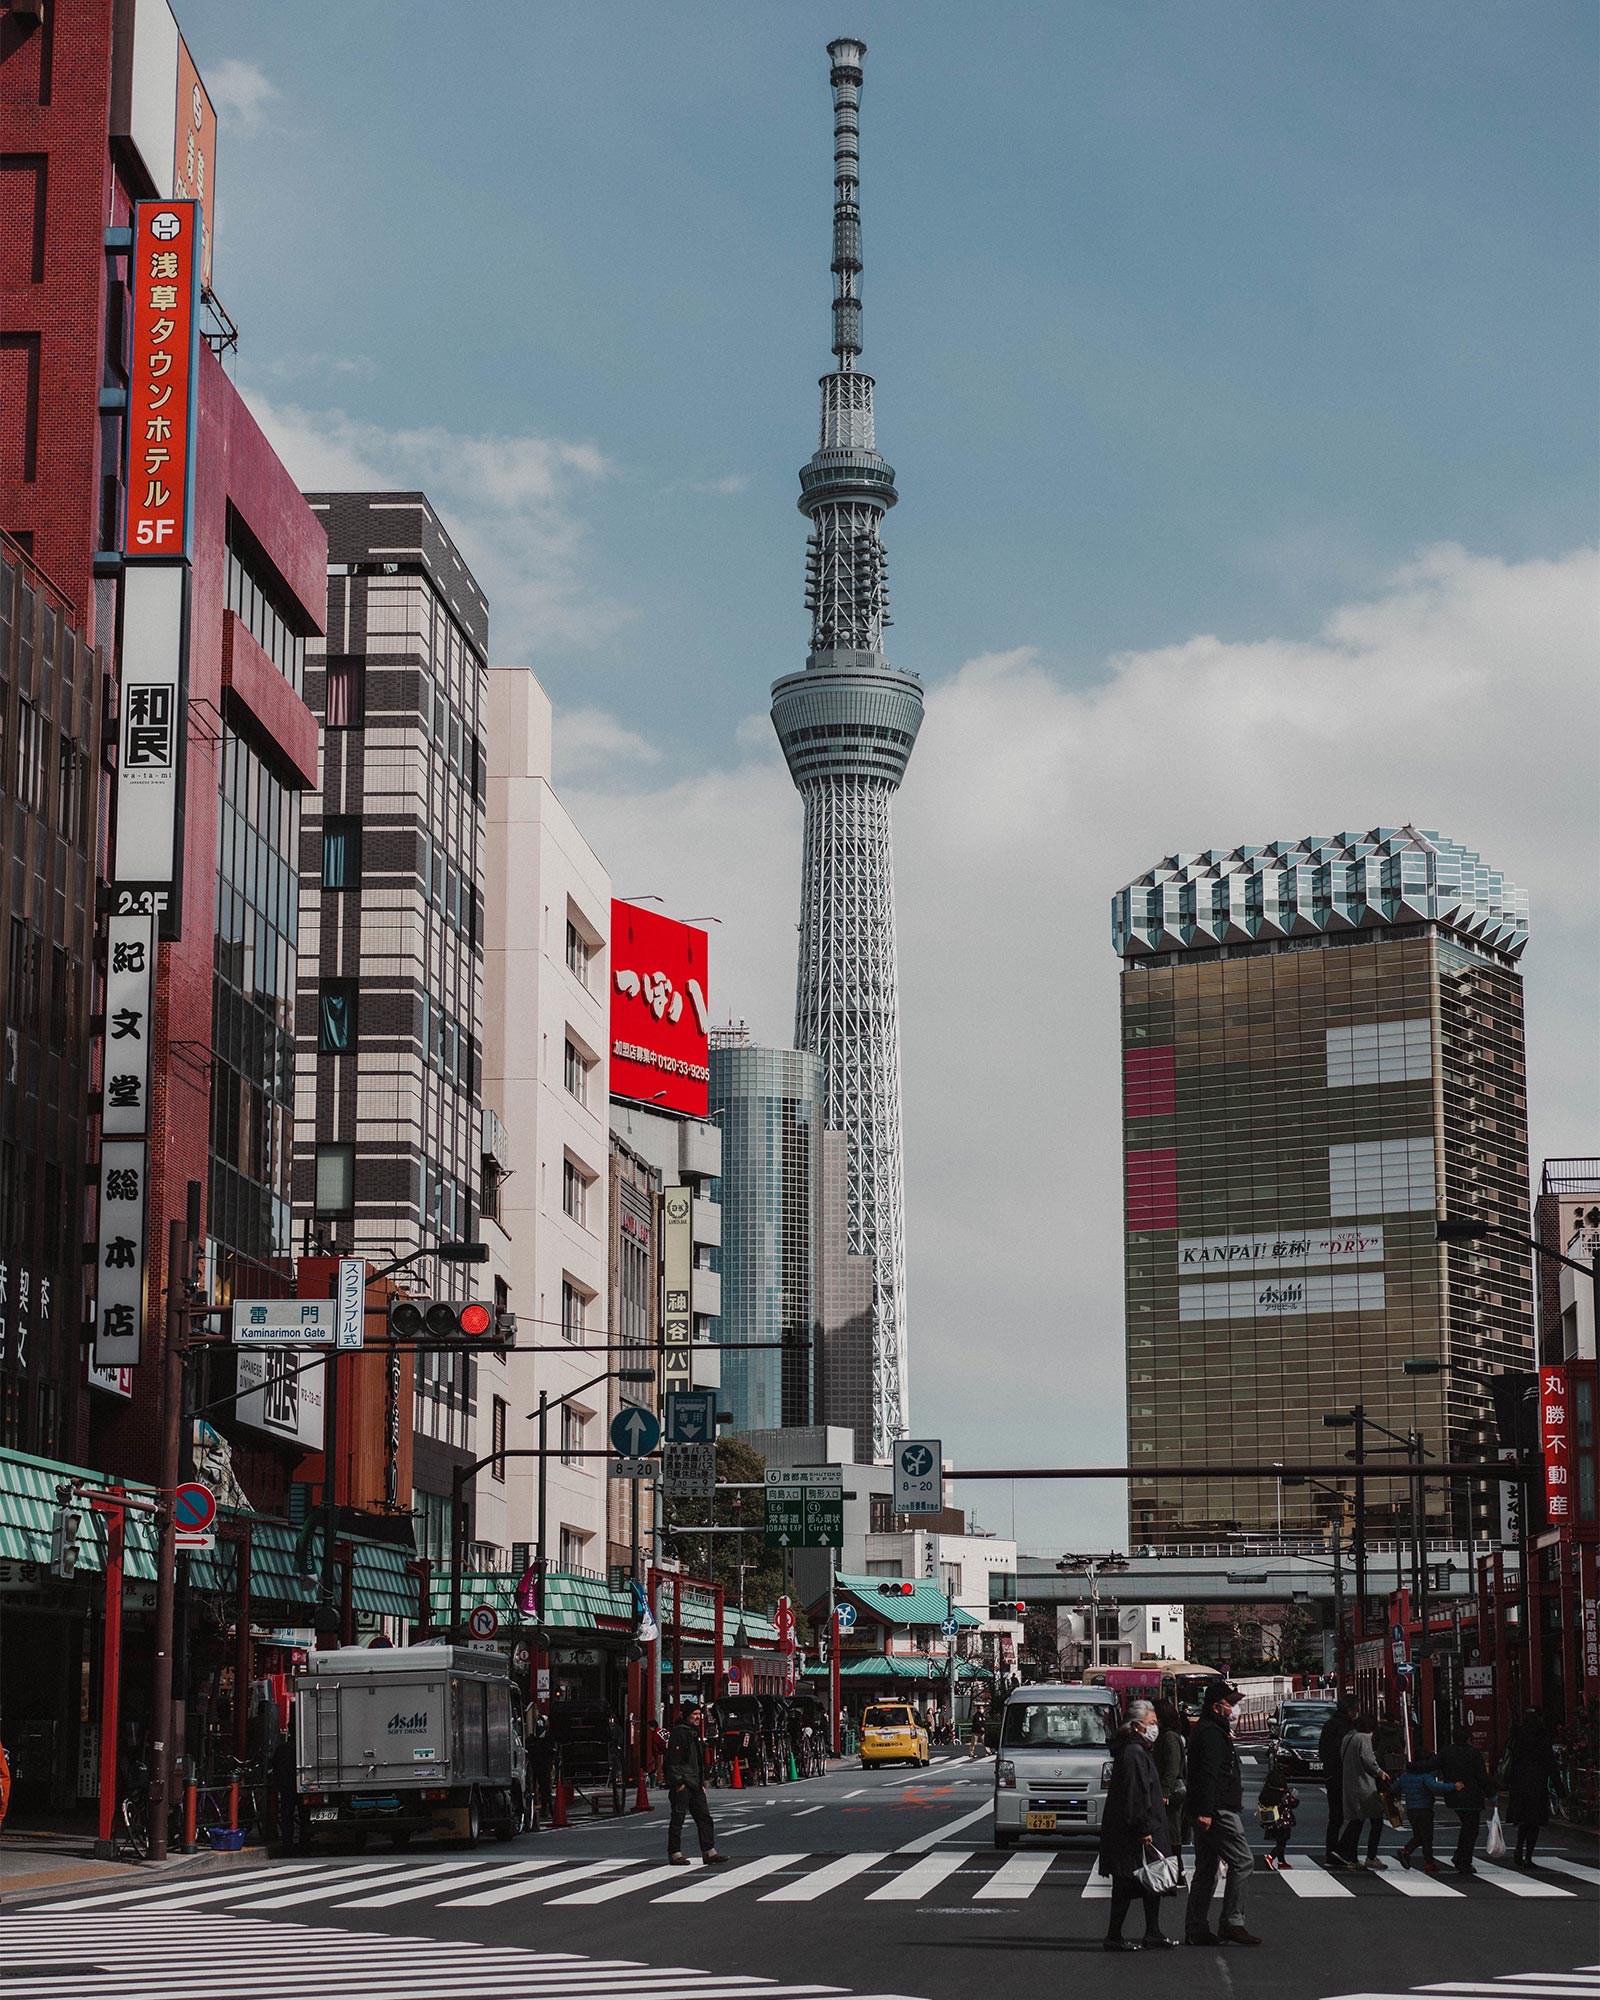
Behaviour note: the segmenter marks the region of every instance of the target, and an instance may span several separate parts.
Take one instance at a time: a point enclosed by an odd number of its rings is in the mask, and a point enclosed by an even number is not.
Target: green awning
[[[841,1662],[840,1671],[841,1680],[861,1680],[911,1682],[945,1681],[947,1677],[945,1659],[922,1655],[893,1655],[877,1654]],[[957,1679],[992,1678],[987,1670],[970,1662],[957,1661]],[[824,1679],[830,1674],[828,1666],[813,1664],[805,1666],[804,1673],[807,1678]]]
[[[976,1627],[980,1621],[958,1605],[952,1605],[943,1588],[931,1582],[915,1581],[910,1595],[885,1595],[882,1585],[904,1581],[870,1576],[839,1574],[835,1580],[835,1597],[847,1597],[874,1619],[895,1628],[940,1626],[947,1616],[952,1617],[959,1628]]]
[[[106,1475],[81,1467],[0,1449],[0,1555],[15,1560],[48,1564],[58,1484],[70,1480],[97,1487],[109,1483]],[[131,1512],[126,1515],[124,1574],[128,1580],[152,1581],[155,1576],[155,1532],[151,1515]],[[107,1537],[106,1518],[84,1504],[78,1544],[78,1568],[85,1572],[104,1572]],[[153,1488],[129,1482],[126,1489],[131,1496],[153,1499]]]
[[[547,1573],[545,1595],[546,1627],[553,1632],[574,1633],[602,1631],[631,1632],[634,1619],[631,1591],[600,1578],[551,1570]],[[463,1572],[461,1600],[463,1616],[481,1604],[495,1610],[502,1627],[528,1624],[515,1603],[520,1574],[509,1571]],[[441,1623],[448,1619],[451,1595],[449,1570],[435,1569],[429,1583],[435,1621]]]

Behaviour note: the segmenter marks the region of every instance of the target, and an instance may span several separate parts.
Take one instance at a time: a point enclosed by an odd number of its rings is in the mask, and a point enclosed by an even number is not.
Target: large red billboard
[[[652,1105],[660,1110],[704,1118],[708,1104],[709,1066],[709,1016],[706,933],[636,905],[612,902],[610,1028],[610,1095]]]
[[[192,449],[199,327],[200,204],[191,200],[136,204],[130,270],[131,324],[127,433],[127,495],[123,555],[180,561],[188,557],[193,477]]]

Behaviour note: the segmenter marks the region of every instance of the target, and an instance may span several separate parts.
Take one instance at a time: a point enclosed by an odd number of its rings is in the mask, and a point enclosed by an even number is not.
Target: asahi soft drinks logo
[[[419,1733],[426,1729],[428,1721],[426,1711],[414,1711],[410,1715],[394,1714],[387,1725],[388,1734],[399,1735]]]

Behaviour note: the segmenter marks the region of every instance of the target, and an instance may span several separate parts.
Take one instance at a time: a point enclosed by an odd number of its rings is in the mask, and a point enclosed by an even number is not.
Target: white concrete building
[[[1185,1658],[1185,1622],[1182,1604],[1119,1604],[1102,1602],[1099,1612],[1099,1648],[1096,1656],[1091,1646],[1091,1612],[1087,1600],[1082,1607],[1059,1607],[1057,1611],[1058,1646],[1063,1667],[1078,1671],[1096,1661],[1102,1666],[1131,1665],[1145,1657],[1176,1660]]]
[[[505,1443],[512,1449],[538,1445],[535,1412],[541,1390],[550,1401],[547,1444],[574,1452],[605,1446],[607,1383],[592,1379],[607,1369],[608,947],[610,877],[551,788],[551,704],[530,669],[493,667],[489,672],[483,1098],[486,1130],[492,1113],[503,1128],[505,1156],[485,1178],[485,1217],[503,1233],[506,1283],[519,1324],[519,1344],[501,1370],[485,1367],[478,1402],[479,1454],[494,1450],[495,1396],[504,1398]],[[547,1460],[546,1556],[551,1568],[605,1571],[606,1461],[573,1457]],[[507,1563],[512,1546],[537,1540],[538,1461],[510,1459],[502,1482],[486,1471],[478,1482],[482,1527],[493,1524]]]

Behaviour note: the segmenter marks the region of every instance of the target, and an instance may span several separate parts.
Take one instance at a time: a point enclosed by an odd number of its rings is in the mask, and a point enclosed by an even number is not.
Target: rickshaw
[[[584,1800],[595,1814],[600,1813],[602,1800],[608,1793],[612,1812],[621,1815],[626,1809],[626,1792],[622,1732],[610,1705],[600,1698],[570,1698],[556,1702],[548,1713],[557,1780],[573,1785],[575,1798]]]

